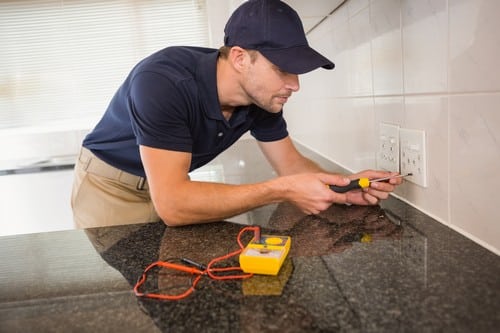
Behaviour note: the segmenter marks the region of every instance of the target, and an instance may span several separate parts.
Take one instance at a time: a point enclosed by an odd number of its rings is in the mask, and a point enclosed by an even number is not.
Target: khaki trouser
[[[161,221],[152,203],[147,182],[144,178],[130,174],[113,167],[99,159],[89,150],[82,147],[79,157],[75,163],[74,180],[71,202],[73,212],[74,222],[77,228],[86,228]]]

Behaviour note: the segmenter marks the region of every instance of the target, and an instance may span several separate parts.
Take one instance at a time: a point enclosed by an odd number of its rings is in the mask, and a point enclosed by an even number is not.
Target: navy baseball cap
[[[320,67],[327,69],[333,69],[335,64],[310,47],[307,41],[302,23],[296,11],[282,1],[276,0],[248,0],[235,10],[227,22],[224,30],[225,34],[224,41],[224,46],[237,46],[247,49],[257,50],[271,62],[284,71],[294,74],[303,74]]]

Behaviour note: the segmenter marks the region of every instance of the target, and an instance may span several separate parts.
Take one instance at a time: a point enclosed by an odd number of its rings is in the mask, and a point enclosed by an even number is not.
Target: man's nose
[[[288,73],[285,79],[286,88],[294,92],[298,91],[300,87],[298,75],[296,74],[294,74]]]

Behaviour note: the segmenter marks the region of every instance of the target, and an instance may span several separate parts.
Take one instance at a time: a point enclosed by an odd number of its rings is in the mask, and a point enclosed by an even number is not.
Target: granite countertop
[[[267,206],[239,217],[235,222],[227,221],[183,227],[171,228],[161,223],[155,223],[0,237],[0,332],[283,332],[496,332],[500,324],[500,257],[395,198],[391,197],[379,206],[367,207],[336,205],[318,215],[308,217],[289,204]],[[263,234],[292,236],[292,248],[277,276],[255,276],[250,279],[219,281],[203,276],[192,295],[178,301],[160,301],[135,297],[132,289],[145,267],[155,261],[182,257],[206,264],[213,258],[237,249],[236,236],[243,226],[241,222],[261,225]],[[174,293],[190,286],[190,276],[177,276],[163,270],[152,272],[147,281],[147,290]],[[252,153],[254,145],[238,144],[240,148],[229,153],[229,159],[240,166]],[[215,161],[225,165],[226,178],[237,177],[225,161]],[[329,163],[309,152],[320,163]],[[238,262],[231,258],[225,264],[234,265]],[[263,175],[262,170],[252,169],[256,174]],[[243,234],[245,243],[252,236]]]

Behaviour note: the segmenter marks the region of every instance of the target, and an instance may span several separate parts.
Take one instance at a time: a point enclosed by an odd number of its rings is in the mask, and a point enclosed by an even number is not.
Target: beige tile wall
[[[332,71],[320,70],[301,76],[301,91],[290,100],[285,110],[292,136],[300,142],[352,171],[376,167],[378,125],[381,121],[397,124],[402,127],[426,130],[427,135],[429,187],[423,188],[407,182],[396,191],[397,195],[428,214],[500,255],[500,218],[497,210],[500,205],[500,56],[499,27],[500,0],[349,0],[307,36],[310,43],[334,61],[337,67]]]

